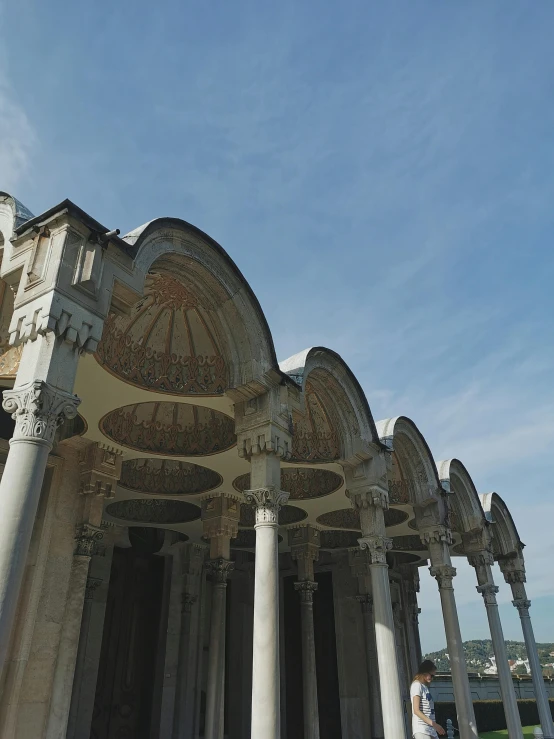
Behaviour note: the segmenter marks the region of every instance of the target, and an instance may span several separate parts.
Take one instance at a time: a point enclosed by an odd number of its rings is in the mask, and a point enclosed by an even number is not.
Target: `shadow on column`
[[[338,671],[337,664],[332,580],[332,573],[324,572],[315,575],[318,589],[314,596],[314,626],[320,729],[320,739],[342,739],[341,725]],[[287,739],[303,739],[302,670],[302,650],[300,600],[294,588],[295,576],[284,578],[285,668],[286,680],[286,719]]]

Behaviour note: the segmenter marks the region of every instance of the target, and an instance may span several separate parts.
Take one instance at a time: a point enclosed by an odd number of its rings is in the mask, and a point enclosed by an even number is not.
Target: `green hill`
[[[491,640],[475,640],[462,643],[469,672],[480,672],[491,665],[490,659],[494,654]],[[426,654],[423,658],[432,660],[437,666],[439,672],[450,672],[450,665],[448,657],[448,652],[446,648],[439,651]],[[505,641],[509,660],[527,659],[527,655],[524,642]],[[554,656],[550,656],[550,652],[554,654],[554,643],[542,643],[537,645],[541,665],[554,663]]]

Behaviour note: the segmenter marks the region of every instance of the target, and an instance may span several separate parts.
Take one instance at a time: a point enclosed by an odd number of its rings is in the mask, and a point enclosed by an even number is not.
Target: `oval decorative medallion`
[[[222,477],[216,472],[200,465],[173,460],[150,458],[140,458],[123,462],[119,484],[124,487],[133,490],[156,495],[195,495],[212,490],[220,486],[223,481]]]
[[[340,475],[328,470],[305,468],[281,468],[281,489],[288,492],[292,500],[312,499],[330,495],[340,488],[343,483],[343,479]],[[250,488],[250,474],[248,473],[235,478],[233,485],[237,491],[242,492]]]
[[[302,509],[295,506],[284,505],[279,512],[279,525],[288,525],[302,521],[308,516],[307,512]],[[241,504],[239,526],[246,528],[253,528],[255,523],[255,512],[253,506],[246,504]]]
[[[130,384],[163,393],[201,395],[217,395],[223,393],[227,385],[227,370],[225,361],[215,339],[215,333],[210,326],[209,314],[204,310],[190,288],[171,275],[154,273],[146,276],[144,296],[135,304],[129,316],[117,316],[111,312],[105,323],[102,337],[95,358],[109,371]]]
[[[360,521],[359,514],[356,510],[347,508],[329,512],[321,515],[317,518],[317,522],[323,525],[340,529],[348,529],[356,531],[360,531]],[[394,509],[384,511],[385,523],[386,528],[398,525],[402,523],[408,519],[408,513]]]
[[[403,536],[392,537],[393,546],[393,550],[400,551],[427,551],[428,547],[422,542],[419,536],[415,535],[407,535]]]
[[[324,530],[320,532],[320,546],[324,549],[337,549],[359,547],[358,540],[360,536],[359,532],[340,530]]]
[[[107,506],[106,511],[112,517],[127,521],[155,524],[180,524],[200,519],[201,511],[199,507],[188,502],[171,500],[132,499],[130,500],[117,501]]]
[[[218,411],[186,403],[170,402],[146,402],[122,407],[111,412],[102,418],[99,424],[101,430],[107,437],[124,446],[140,451],[166,455],[189,456],[208,456],[231,448],[236,442],[233,419]]]

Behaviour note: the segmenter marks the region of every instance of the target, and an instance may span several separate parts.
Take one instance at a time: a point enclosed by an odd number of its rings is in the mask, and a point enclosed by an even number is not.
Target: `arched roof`
[[[399,416],[377,422],[376,427],[381,441],[390,449],[394,451],[398,458],[403,471],[410,483],[409,495],[411,504],[422,503],[432,497],[438,498],[439,482],[437,471],[430,449],[425,439],[413,421],[405,416]]]
[[[522,549],[525,545],[522,543],[510,512],[506,504],[498,494],[493,492],[485,494],[479,496],[487,519],[492,524],[493,544],[496,556],[516,556],[520,554]]]
[[[156,219],[134,230],[122,238],[135,250],[134,264],[144,277],[151,271],[169,275],[180,280],[197,295],[201,304],[209,311],[221,328],[222,340],[228,342],[228,351],[231,357],[230,388],[258,381],[263,383],[272,372],[280,375],[271,333],[266,318],[252,289],[234,262],[220,245],[200,229],[181,219],[165,217]]]
[[[301,386],[306,404],[306,420],[313,414],[312,429],[307,434],[317,433],[318,417],[329,435],[337,434],[337,443],[340,448],[337,458],[353,464],[369,457],[369,445],[379,443],[377,432],[367,399],[355,375],[341,357],[336,352],[324,347],[310,347],[280,363],[280,369]]]
[[[454,528],[460,533],[467,533],[485,525],[485,517],[479,496],[472,479],[464,465],[457,459],[450,459],[438,462],[437,467],[440,483],[452,494],[450,500],[455,520]]]

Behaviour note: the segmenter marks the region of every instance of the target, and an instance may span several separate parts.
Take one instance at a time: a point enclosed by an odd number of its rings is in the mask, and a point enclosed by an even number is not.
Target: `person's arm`
[[[412,698],[412,705],[413,713],[421,720],[426,724],[430,726],[436,730],[439,735],[444,735],[445,731],[442,726],[435,722],[424,714],[420,709],[420,697],[421,696],[417,695]]]

